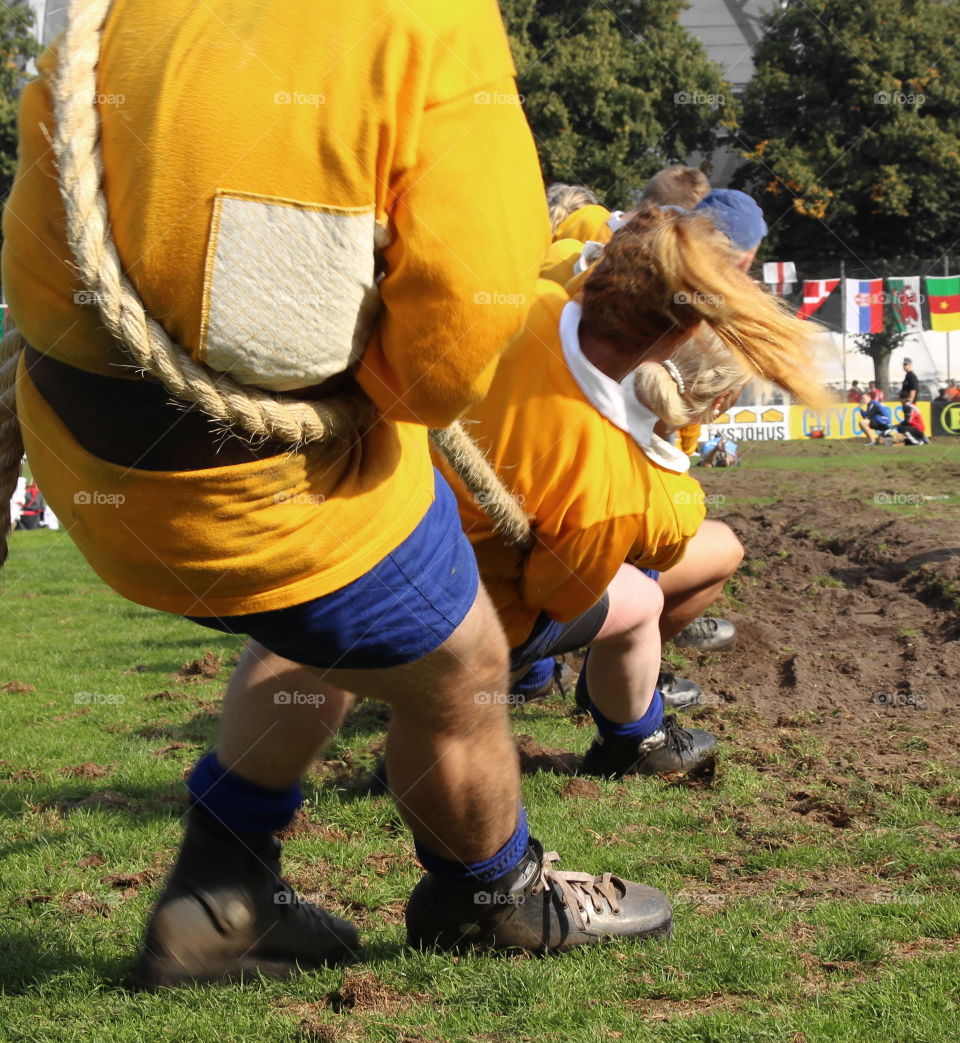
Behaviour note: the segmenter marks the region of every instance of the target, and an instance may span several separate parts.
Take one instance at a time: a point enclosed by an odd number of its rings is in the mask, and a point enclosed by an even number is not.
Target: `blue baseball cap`
[[[704,211],[738,248],[744,251],[752,250],[761,242],[768,230],[762,211],[758,204],[744,192],[728,189],[718,189],[711,192],[694,208],[696,212]]]

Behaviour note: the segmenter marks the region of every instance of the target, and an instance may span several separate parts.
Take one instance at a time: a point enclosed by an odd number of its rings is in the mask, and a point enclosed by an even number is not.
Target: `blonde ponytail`
[[[583,327],[586,332],[622,347],[625,354],[641,355],[664,338],[685,330],[694,332],[702,322],[751,371],[813,407],[822,406],[825,397],[814,370],[814,341],[819,328],[792,316],[785,305],[735,266],[738,255],[728,239],[707,217],[645,206],[615,235],[583,286]]]
[[[676,430],[688,424],[710,420],[715,400],[733,392],[739,392],[751,375],[747,367],[710,332],[699,330],[672,354],[669,361],[677,370],[683,385],[683,391],[664,363],[645,363],[639,366],[634,377],[635,391],[639,400],[661,419],[669,430]]]

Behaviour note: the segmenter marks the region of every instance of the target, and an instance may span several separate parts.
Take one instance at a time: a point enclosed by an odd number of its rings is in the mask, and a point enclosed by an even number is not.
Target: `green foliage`
[[[894,329],[888,306],[885,321],[886,328],[879,333],[861,335],[854,338],[854,344],[859,352],[871,358],[874,363],[875,379],[878,386],[885,389],[889,388],[889,361],[893,352],[901,348],[907,337],[906,332]]]
[[[745,94],[740,138],[748,162],[736,179],[762,204],[771,227],[770,248],[797,259],[815,259],[825,251],[856,261],[901,255],[907,237],[915,254],[936,258],[955,243],[960,194],[960,23],[950,0],[873,0],[859,5],[843,0],[803,0],[769,13],[766,32],[755,53],[756,73]]]
[[[0,5],[0,199],[6,199],[11,188],[16,166],[17,140],[17,114],[19,102],[19,94],[25,79],[25,68],[30,59],[36,56],[40,49],[32,33],[33,11],[25,5],[16,4],[12,5]]]
[[[684,0],[663,0],[642,4],[620,0],[600,6],[577,0],[501,0],[501,8],[509,31],[526,112],[536,138],[545,180],[589,185],[611,205],[630,203],[632,192],[643,185],[653,173],[671,163],[684,162],[693,150],[711,151],[719,127],[733,125],[735,107],[731,91],[698,42],[677,21]]]

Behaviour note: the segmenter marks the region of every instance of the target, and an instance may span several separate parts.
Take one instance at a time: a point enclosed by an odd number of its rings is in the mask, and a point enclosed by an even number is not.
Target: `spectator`
[[[955,380],[950,380],[946,389],[946,394],[949,400],[953,401],[960,398],[960,388]]]
[[[701,444],[700,451],[700,465],[708,467],[730,467],[739,463],[737,454],[738,450],[737,443],[718,432],[714,432],[707,441]]]
[[[887,435],[892,425],[892,418],[889,408],[876,401],[871,401],[868,393],[863,393],[860,398],[859,405],[861,415],[858,422],[868,440],[866,445],[871,446],[877,444],[879,437]]]
[[[556,235],[561,224],[572,214],[583,208],[599,205],[598,200],[594,192],[585,186],[554,183],[547,190],[547,200],[552,232]]]
[[[36,483],[31,480],[26,486],[17,526],[18,529],[27,530],[40,529],[43,520],[44,508],[44,500]]]
[[[919,408],[906,400],[903,404],[904,414],[904,420],[896,426],[896,431],[903,437],[904,445],[915,445],[928,444],[930,440],[926,435],[925,424]]]
[[[884,391],[879,387],[875,381],[869,381],[868,386],[868,391],[869,397],[872,402],[884,402]]]
[[[901,386],[900,397],[901,402],[907,402],[911,403],[915,402],[919,391],[919,381],[913,369],[912,359],[908,358],[903,359],[904,379]]]
[[[935,404],[942,406],[950,403],[952,399],[947,393],[947,388],[940,388],[938,391],[938,395],[932,400],[934,405]]]
[[[858,381],[853,380],[847,394],[847,401],[850,403],[858,403],[862,393]]]

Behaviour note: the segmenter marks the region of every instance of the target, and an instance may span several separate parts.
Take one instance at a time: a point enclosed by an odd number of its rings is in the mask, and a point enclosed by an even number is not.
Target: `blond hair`
[[[559,226],[570,214],[584,207],[598,204],[598,198],[590,189],[584,186],[569,185],[562,183],[553,183],[547,190],[547,200],[552,230],[555,234]]]
[[[680,165],[675,165],[663,169],[653,176],[644,188],[638,200],[638,206],[649,204],[659,206],[675,205],[691,211],[712,190],[709,181],[701,169]]]
[[[635,391],[639,400],[661,419],[669,430],[675,430],[690,424],[711,420],[715,401],[727,394],[740,391],[750,377],[749,369],[710,332],[700,329],[673,352],[668,361],[676,368],[683,383],[684,391],[663,363],[645,363],[639,366],[634,377]]]
[[[826,401],[813,369],[813,344],[819,328],[794,317],[780,300],[761,287],[735,266],[739,255],[708,217],[646,206],[615,234],[583,285],[582,331],[605,341],[628,358],[643,361],[641,357],[665,339],[696,331],[701,323],[750,371],[815,407]]]

